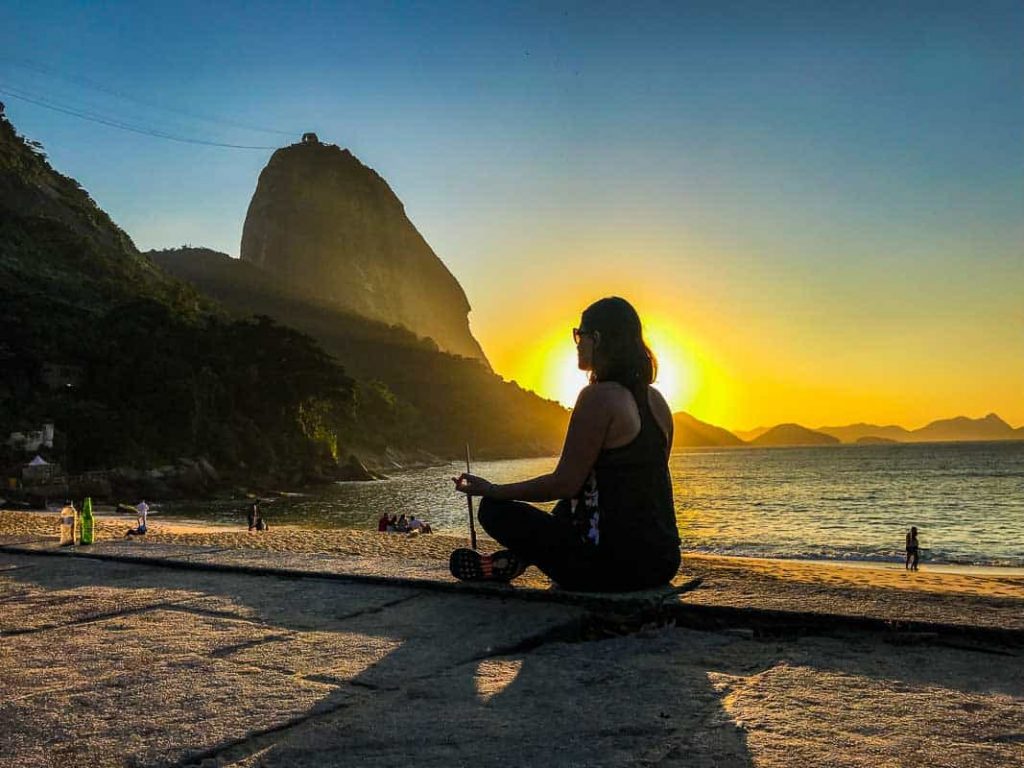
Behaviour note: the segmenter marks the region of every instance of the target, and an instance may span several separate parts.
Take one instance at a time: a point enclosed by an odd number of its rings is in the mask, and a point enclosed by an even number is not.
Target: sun
[[[658,368],[655,386],[663,395],[673,411],[685,410],[689,408],[696,396],[698,390],[700,369],[691,346],[685,339],[677,327],[658,318],[653,318],[644,323],[644,337],[658,362]]]
[[[694,401],[698,387],[698,366],[690,346],[671,323],[656,318],[644,324],[644,337],[658,361],[658,371],[655,385],[668,402],[673,411],[684,410]],[[569,407],[573,406],[580,391],[588,383],[588,373],[578,369],[576,350],[570,339],[562,339],[563,333],[554,338],[546,340],[539,345],[536,363],[538,370],[544,372],[535,383],[541,394],[555,399]]]

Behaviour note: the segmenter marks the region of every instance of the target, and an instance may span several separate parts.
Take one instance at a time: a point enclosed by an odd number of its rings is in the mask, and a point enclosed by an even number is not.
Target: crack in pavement
[[[0,636],[7,637],[21,636],[85,625],[100,622],[119,617],[135,615],[154,610],[168,609],[195,598],[189,597],[178,600],[169,601],[93,615],[61,623],[45,625],[31,628],[7,630],[0,630]]]
[[[410,595],[404,596],[378,605],[365,608],[346,614],[334,617],[336,621],[344,621],[363,616],[380,613],[389,608],[412,600],[421,597],[424,593],[417,591]]]
[[[210,654],[211,658],[223,659],[232,654],[247,649],[256,647],[265,643],[288,639],[295,636],[295,633],[289,632],[283,632],[278,634],[250,640],[214,649]],[[248,665],[263,669],[275,669],[256,664],[257,665]]]
[[[349,707],[354,703],[350,699],[327,705],[319,705],[307,713],[271,727],[250,732],[244,736],[191,755],[175,763],[171,764],[169,768],[201,768],[206,765],[221,765],[221,758],[233,752],[237,755],[231,758],[236,761],[252,755],[277,743],[277,737],[310,721],[326,717]]]

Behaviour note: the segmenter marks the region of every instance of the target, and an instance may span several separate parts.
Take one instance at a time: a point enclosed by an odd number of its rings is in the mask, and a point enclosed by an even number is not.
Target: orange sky
[[[571,328],[587,303],[619,294],[635,302],[665,365],[665,392],[674,407],[733,430],[793,421],[813,427],[863,421],[918,427],[934,419],[996,412],[1015,426],[1024,425],[1024,59],[1022,3],[785,4],[652,3],[626,12],[614,4],[589,4],[585,13],[544,4],[319,4],[314,14],[294,4],[221,4],[210,24],[208,3],[7,3],[0,7],[1,85],[30,97],[3,97],[18,130],[44,144],[55,167],[77,179],[143,250],[193,243],[236,255],[248,201],[271,151],[310,130],[348,149],[386,178],[420,232],[461,283],[472,305],[471,326],[498,373],[566,403],[573,398]],[[135,133],[39,105],[37,97],[145,129]],[[161,139],[150,128],[206,144]]]
[[[711,251],[697,250],[668,259],[631,259],[609,254],[588,258],[542,254],[518,260],[515,269],[502,271],[502,302],[473,309],[471,324],[497,372],[543,395],[570,404],[585,379],[576,369],[570,329],[579,323],[579,313],[590,301],[605,295],[624,295],[639,309],[650,343],[664,366],[660,384],[674,410],[686,410],[698,418],[733,430],[793,421],[812,427],[863,422],[919,427],[935,419],[962,415],[980,417],[994,410],[1013,426],[1024,426],[1024,303],[998,283],[1012,279],[1024,287],[1020,266],[958,282],[955,273],[928,275],[917,269],[905,276],[876,274],[877,265],[865,264],[828,297],[817,295],[814,275],[799,279],[780,270],[768,274],[755,264],[737,265]],[[465,281],[472,302],[474,283],[491,271],[483,268]],[[642,275],[633,265],[647,263]],[[933,293],[929,283],[943,285]]]

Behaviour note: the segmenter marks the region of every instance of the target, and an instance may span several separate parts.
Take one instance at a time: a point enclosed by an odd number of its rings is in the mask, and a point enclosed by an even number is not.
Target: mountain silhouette
[[[934,421],[919,429],[911,430],[895,425],[881,426],[863,423],[844,426],[831,426],[818,428],[819,432],[831,435],[845,442],[861,442],[864,437],[886,438],[896,442],[993,441],[1024,439],[1024,428],[1015,429],[993,412],[983,418],[973,419],[962,416]]]
[[[844,426],[828,426],[818,427],[816,431],[830,435],[845,443],[851,443],[860,442],[862,438],[869,437],[885,438],[889,440],[900,442],[912,440],[912,433],[901,426],[895,425],[880,426],[866,423],[858,423]]]
[[[1019,430],[1015,430],[995,413],[990,413],[983,418],[973,419],[962,416],[934,421],[923,427],[911,432],[913,441],[931,441],[1006,440],[1019,439]]]
[[[820,445],[839,444],[839,440],[833,436],[811,430],[794,423],[788,423],[775,426],[751,441],[751,445],[760,446],[783,446]]]
[[[553,401],[546,400],[493,373],[481,360],[441,352],[433,340],[420,338],[404,327],[382,323],[343,309],[311,291],[286,284],[252,264],[209,249],[181,248],[148,253],[162,268],[241,317],[263,314],[313,337],[359,381],[358,397],[382,401],[380,409],[394,415],[384,423],[364,424],[354,437],[369,450],[380,453],[385,447],[420,448],[448,457],[463,454],[467,440],[477,458],[557,454],[568,422],[568,410]]]
[[[734,446],[739,446],[745,444],[742,440],[727,430],[699,420],[687,413],[681,411],[673,414],[674,436],[673,443],[674,447]]]
[[[47,457],[77,470],[122,466],[143,467],[173,464],[183,457],[209,457],[220,470],[246,469],[268,477],[293,477],[334,463],[323,419],[352,412],[352,380],[307,337],[265,321],[231,321],[216,305],[154,265],[76,181],[51,168],[40,145],[18,135],[0,107],[0,330],[17,329],[17,333],[0,333],[0,434],[37,428],[44,420],[55,423],[54,453]],[[0,464],[21,460],[0,444]]]
[[[482,349],[470,332],[468,318],[470,306],[463,289],[407,217],[402,203],[381,176],[358,160],[351,152],[329,144],[322,144],[310,133],[302,142],[276,150],[261,173],[245,219],[240,254],[242,260],[260,268],[289,287],[335,304],[339,308],[388,324],[400,324],[417,335],[433,339],[442,350],[487,362]]]
[[[752,441],[769,430],[772,427],[760,426],[749,430],[734,430],[733,433],[743,441],[748,442]]]

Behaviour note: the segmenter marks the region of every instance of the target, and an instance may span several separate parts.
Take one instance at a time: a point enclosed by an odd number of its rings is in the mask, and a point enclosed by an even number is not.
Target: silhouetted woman
[[[615,591],[649,588],[670,582],[681,561],[668,464],[673,432],[671,412],[662,395],[650,386],[656,375],[656,361],[643,339],[640,319],[631,304],[619,297],[599,300],[584,311],[579,328],[573,329],[579,368],[590,372],[590,383],[580,393],[572,412],[563,450],[556,469],[550,474],[512,484],[498,485],[468,473],[453,479],[459,492],[482,497],[478,515],[482,527],[506,549],[487,557],[467,548],[454,551],[449,562],[453,575],[464,580],[511,580],[532,563],[564,589]],[[524,502],[559,500],[552,515]]]

